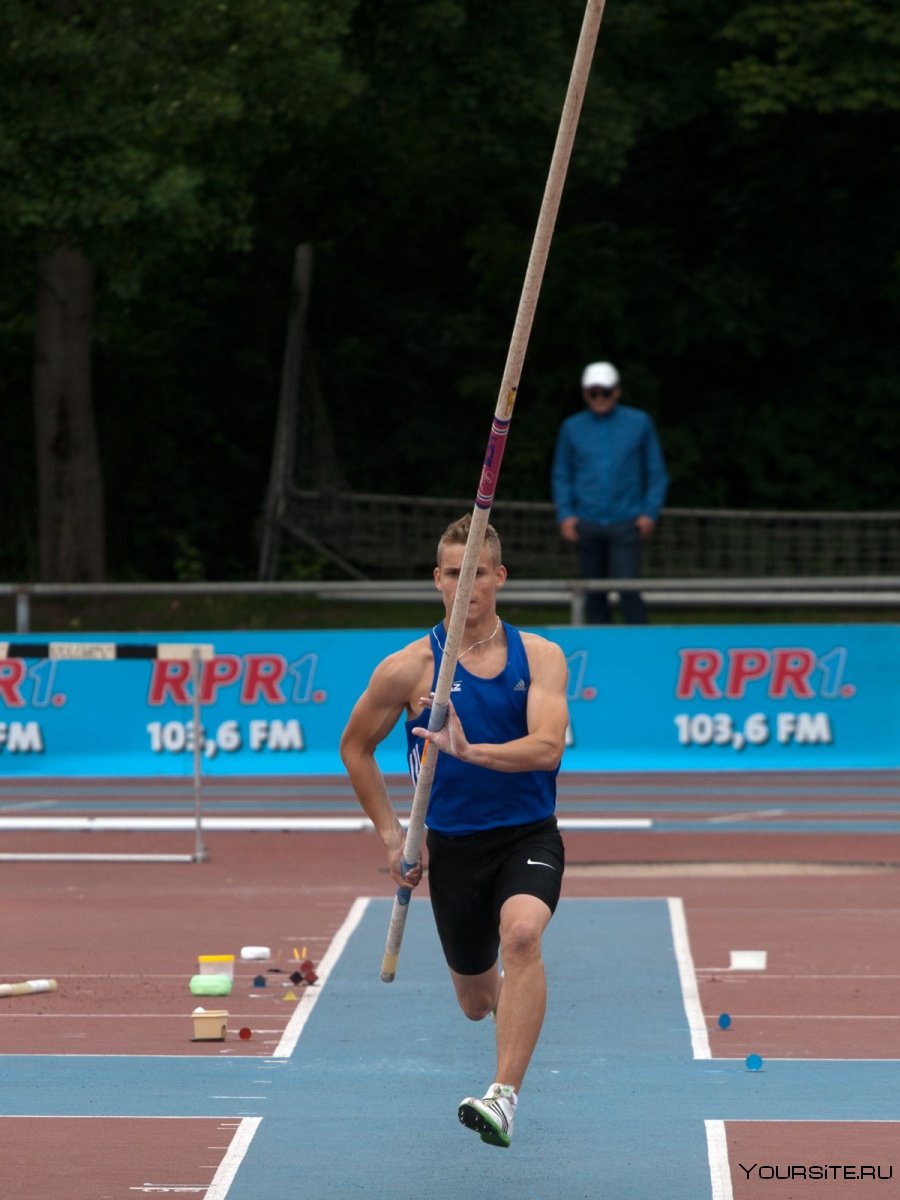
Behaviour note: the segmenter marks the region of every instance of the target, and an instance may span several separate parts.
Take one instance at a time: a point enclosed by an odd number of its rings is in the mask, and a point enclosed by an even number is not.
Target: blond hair
[[[471,512],[451,523],[442,534],[437,545],[437,564],[440,568],[443,548],[446,545],[465,545],[468,540],[472,517]],[[489,523],[485,530],[483,545],[488,551],[492,562],[495,567],[501,566],[502,554],[500,539],[496,529]]]

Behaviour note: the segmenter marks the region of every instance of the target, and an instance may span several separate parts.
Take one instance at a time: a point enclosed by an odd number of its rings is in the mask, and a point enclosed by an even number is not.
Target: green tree
[[[506,354],[584,9],[583,0],[519,0],[512,21],[508,7],[470,0],[385,0],[356,10],[347,54],[366,77],[366,89],[320,150],[326,165],[319,180],[327,195],[309,197],[320,246],[311,319],[330,352],[325,367],[332,410],[354,487],[394,491],[400,478],[416,491],[473,495]],[[635,135],[641,97],[606,85],[602,74],[607,21],[616,21],[616,5],[610,4],[601,29],[598,73],[591,83],[578,137],[569,185],[588,164],[614,178],[620,173]],[[531,431],[547,423],[535,402],[530,350],[526,364],[527,416],[511,440],[503,495],[519,494],[542,483],[528,465],[543,440]],[[534,342],[563,289],[549,277],[538,308]],[[366,452],[373,423],[383,432],[384,452],[375,457]],[[568,292],[580,295],[586,281],[573,271]],[[551,251],[551,276],[559,243]]]
[[[756,320],[758,361],[769,365],[772,382],[760,390],[755,423],[747,406],[735,461],[738,476],[754,486],[762,504],[775,501],[789,488],[807,504],[847,509],[896,506],[896,461],[900,446],[900,361],[896,331],[900,308],[900,146],[900,10],[879,0],[791,0],[783,4],[751,3],[740,6],[724,24],[720,37],[731,58],[718,72],[719,89],[736,121],[731,158],[739,188],[722,189],[733,231],[725,246],[745,263],[745,272],[766,308]]]
[[[882,0],[788,0],[780,4],[752,2],[736,9],[721,31],[721,39],[739,52],[720,72],[723,91],[734,100],[745,123],[757,125],[758,119],[800,110],[821,114],[889,112],[900,110],[900,17],[895,6]]]
[[[287,129],[322,126],[353,93],[358,81],[343,65],[340,46],[355,0],[150,0],[112,5],[100,0],[4,0],[0,8],[0,110],[4,114],[0,136],[0,220],[10,241],[30,244],[38,268],[33,399],[37,440],[40,575],[46,579],[98,579],[105,571],[103,493],[92,397],[92,349],[97,287],[124,298],[138,294],[149,272],[167,258],[199,246],[247,248],[252,240],[254,183],[267,162],[287,145]]]
[[[345,475],[355,489],[473,496],[583,10],[583,0],[518,0],[514,11],[488,0],[374,0],[370,4],[290,2],[268,40],[263,22],[280,4],[97,6],[97,29],[128,23],[143,49],[113,78],[111,52],[53,57],[46,39],[89,35],[87,18],[62,20],[59,8],[0,0],[3,27],[0,238],[4,267],[0,305],[1,403],[26,391],[31,370],[29,335],[35,252],[80,250],[96,277],[93,374],[108,505],[109,556],[117,575],[161,577],[210,565],[224,577],[255,574],[253,522],[265,493],[293,249],[306,240],[316,247],[309,327]],[[549,462],[559,421],[581,403],[576,380],[585,361],[609,356],[623,369],[627,398],[656,416],[673,473],[671,504],[746,507],[894,508],[900,435],[898,62],[896,7],[874,0],[682,0],[609,0],[528,353],[499,498],[548,499]],[[16,457],[0,475],[0,498],[32,485]],[[3,418],[16,445],[31,439],[20,404]],[[3,561],[27,564],[30,547],[14,528]],[[258,44],[223,33],[228,19],[260,31]],[[53,205],[76,211],[61,239]],[[241,71],[226,50],[236,40],[244,47]],[[307,36],[290,30],[317,14]]]
[[[551,265],[569,300],[548,305],[557,318],[537,348],[546,391],[562,395],[560,346],[573,346],[568,364],[607,355],[623,366],[628,398],[655,411],[670,458],[673,504],[850,509],[895,506],[896,457],[900,443],[900,359],[898,353],[900,154],[896,109],[900,83],[900,12],[873,0],[818,0],[781,4],[719,4],[610,6],[596,80],[635,104],[632,138],[618,170],[604,178],[602,162],[577,160]],[[568,395],[577,406],[576,373],[569,364]]]

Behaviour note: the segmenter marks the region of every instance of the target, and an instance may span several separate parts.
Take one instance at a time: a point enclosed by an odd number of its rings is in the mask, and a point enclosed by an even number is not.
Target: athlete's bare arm
[[[422,689],[430,686],[433,670],[433,660],[428,639],[424,638],[387,657],[375,669],[367,687],[355,705],[341,738],[340,754],[355,793],[362,807],[373,823],[385,846],[391,876],[398,885],[415,887],[421,879],[421,863],[415,865],[406,876],[400,870],[405,835],[391,801],[383,775],[375,759],[375,749],[388,735],[405,712],[410,716],[422,709],[417,699]]]

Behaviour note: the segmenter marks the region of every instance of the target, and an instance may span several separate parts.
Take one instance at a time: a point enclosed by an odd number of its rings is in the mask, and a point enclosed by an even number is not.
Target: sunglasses
[[[586,389],[587,393],[590,398],[597,398],[599,397],[608,398],[613,395],[616,387],[608,387],[596,386]]]

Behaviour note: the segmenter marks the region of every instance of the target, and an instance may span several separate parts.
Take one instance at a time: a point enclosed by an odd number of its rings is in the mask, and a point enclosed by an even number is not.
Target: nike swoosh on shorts
[[[537,865],[547,867],[550,869],[554,869],[553,865],[537,860],[531,860],[530,857],[526,861],[528,865]]]

